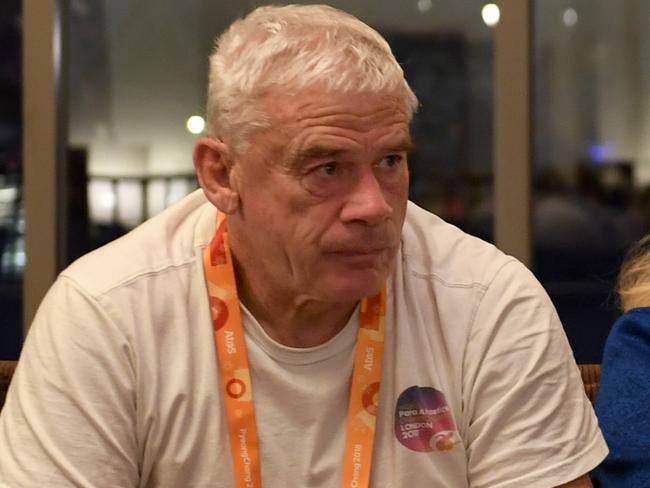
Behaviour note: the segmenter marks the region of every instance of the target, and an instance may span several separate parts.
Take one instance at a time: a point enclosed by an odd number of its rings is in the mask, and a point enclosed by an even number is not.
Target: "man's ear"
[[[239,208],[240,200],[233,168],[233,164],[228,147],[224,142],[203,136],[197,141],[193,155],[193,159],[198,180],[208,200],[216,206],[219,210],[229,214],[233,213]]]

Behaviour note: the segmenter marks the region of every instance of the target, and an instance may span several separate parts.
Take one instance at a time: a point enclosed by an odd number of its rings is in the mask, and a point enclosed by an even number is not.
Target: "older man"
[[[313,487],[520,487],[591,486],[587,474],[607,453],[554,308],[532,275],[515,260],[407,202],[409,124],[417,102],[386,42],[373,30],[350,15],[322,5],[258,8],[223,34],[211,59],[208,111],[211,136],[197,141],[194,158],[201,189],[118,241],[79,260],[62,273],[44,301],[27,340],[0,425],[0,486]]]

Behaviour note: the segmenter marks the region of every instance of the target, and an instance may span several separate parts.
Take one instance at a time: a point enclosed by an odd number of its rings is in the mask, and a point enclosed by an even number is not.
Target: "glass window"
[[[646,27],[650,18],[650,3],[631,0],[544,0],[535,2],[535,85],[534,208],[533,214],[535,270],[557,306],[579,362],[600,362],[604,340],[617,314],[613,288],[622,257],[630,244],[648,230],[650,221],[650,142],[645,125],[650,123],[650,50],[650,36]]]
[[[22,199],[22,115],[21,92],[22,68],[21,0],[5,0],[0,3],[0,309],[2,313],[0,320],[0,359],[17,359],[22,341],[22,284],[25,261],[24,242],[24,217]]]
[[[88,203],[75,207],[83,211],[69,217],[76,234],[70,240],[68,260],[121,234],[196,188],[191,157],[194,141],[201,129],[207,79],[207,59],[216,35],[260,2],[143,0],[136,2],[124,0],[101,1],[71,0],[68,26],[69,144],[74,154],[76,179],[69,182],[71,198],[85,198]],[[492,236],[492,81],[493,47],[492,32],[480,16],[483,3],[475,0],[465,2],[420,0],[396,2],[390,0],[329,2],[363,19],[388,38],[422,104],[413,126],[416,148],[411,157],[411,199],[450,221],[491,240]],[[83,239],[77,229],[85,229]]]

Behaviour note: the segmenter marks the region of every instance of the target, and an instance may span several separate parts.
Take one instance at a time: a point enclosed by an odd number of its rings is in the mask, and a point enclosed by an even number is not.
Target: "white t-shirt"
[[[42,304],[28,336],[0,421],[0,487],[234,487],[229,440],[222,401],[201,256],[215,229],[215,211],[199,190],[121,239],[78,260],[60,275]],[[390,280],[385,352],[372,474],[373,488],[424,487],[555,487],[590,471],[608,453],[553,306],[529,270],[492,246],[467,235],[433,215],[409,203],[397,267]],[[256,408],[264,488],[340,487],[349,388],[356,340],[357,313],[340,333],[325,344],[309,349],[288,348],[271,340],[247,310],[243,312]]]

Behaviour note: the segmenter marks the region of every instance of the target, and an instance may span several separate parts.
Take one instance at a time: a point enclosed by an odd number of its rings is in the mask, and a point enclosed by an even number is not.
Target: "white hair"
[[[315,85],[322,86],[326,90],[348,93],[372,92],[396,96],[404,106],[411,118],[417,107],[418,102],[388,44],[379,33],[350,14],[325,5],[289,5],[285,6],[268,6],[257,8],[245,17],[234,22],[218,39],[210,61],[207,113],[210,135],[229,141],[236,150],[245,150],[251,131],[271,126],[270,115],[261,110],[258,99],[271,90],[282,90],[287,93]]]

